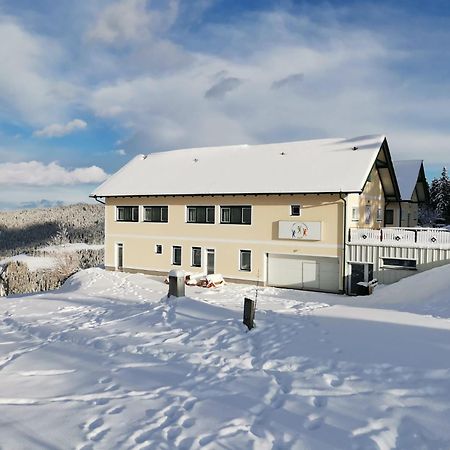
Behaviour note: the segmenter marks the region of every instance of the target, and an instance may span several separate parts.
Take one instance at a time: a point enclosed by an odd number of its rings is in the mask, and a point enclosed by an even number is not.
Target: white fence
[[[348,243],[352,244],[375,245],[386,246],[428,248],[445,249],[450,248],[450,232],[446,230],[430,228],[383,228],[379,230],[357,228],[349,230]]]

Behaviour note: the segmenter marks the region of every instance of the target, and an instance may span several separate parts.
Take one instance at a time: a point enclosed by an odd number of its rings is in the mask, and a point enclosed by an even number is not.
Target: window
[[[192,258],[191,265],[194,267],[201,267],[201,248],[199,247],[192,247]]]
[[[376,215],[377,222],[382,222],[383,218],[383,210],[380,208],[378,208],[377,211],[377,217]]]
[[[231,217],[230,208],[228,207],[222,207],[221,210],[221,223],[230,223]]]
[[[155,246],[155,253],[158,254],[162,254],[163,252],[163,250],[162,245],[158,244],[156,245]]]
[[[166,206],[145,206],[144,209],[144,221],[147,222],[163,222],[167,223],[168,221],[168,207]]]
[[[221,207],[221,224],[251,224],[251,206],[228,206],[224,207]]]
[[[382,258],[384,267],[388,266],[390,268],[395,268],[412,270],[416,270],[417,268],[417,261],[414,259],[410,259],[388,258]]]
[[[299,205],[291,205],[291,216],[300,216],[301,214],[301,206]]]
[[[366,205],[365,210],[365,224],[370,224],[371,218],[371,207],[370,205]]]
[[[131,222],[138,222],[139,218],[139,207],[137,206],[117,206],[116,213],[116,221]]]
[[[385,225],[393,225],[394,221],[394,211],[391,209],[386,209],[385,212]]]
[[[181,265],[181,246],[173,246],[172,249],[172,264],[175,265]]]
[[[251,251],[249,250],[240,250],[240,270],[243,271],[251,271]]]
[[[359,221],[359,207],[353,207],[352,210],[352,221]]]
[[[187,206],[187,223],[215,223],[215,206]]]

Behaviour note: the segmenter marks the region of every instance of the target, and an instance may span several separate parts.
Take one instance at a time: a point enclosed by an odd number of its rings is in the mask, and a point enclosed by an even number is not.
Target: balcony
[[[434,228],[383,228],[379,230],[359,228],[349,229],[348,244],[358,244],[403,247],[416,247],[425,248],[450,249],[450,232],[446,230]]]

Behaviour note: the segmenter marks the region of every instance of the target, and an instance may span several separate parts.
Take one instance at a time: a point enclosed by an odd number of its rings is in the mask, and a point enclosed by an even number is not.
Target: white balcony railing
[[[430,228],[383,228],[380,230],[358,228],[350,229],[349,236],[349,243],[360,244],[392,245],[397,246],[415,246],[429,248],[450,248],[450,232],[446,230]]]

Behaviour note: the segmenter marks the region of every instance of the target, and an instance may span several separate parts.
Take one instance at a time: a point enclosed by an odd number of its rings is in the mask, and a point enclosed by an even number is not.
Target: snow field
[[[265,288],[259,290],[255,329],[249,332],[241,322],[243,297],[255,295],[254,286],[228,285],[211,290],[187,286],[187,297],[166,299],[167,287],[159,279],[92,269],[79,272],[58,291],[2,299],[0,303],[0,432],[2,449],[140,449],[169,450],[220,449],[289,450],[312,449],[450,449],[450,319],[450,305],[442,278],[449,280],[450,265],[407,279],[398,284],[380,289],[372,298],[348,298],[334,295]],[[421,290],[425,303],[428,295],[441,318],[416,314]],[[388,304],[399,311],[375,308]]]

